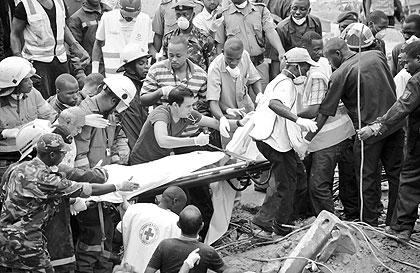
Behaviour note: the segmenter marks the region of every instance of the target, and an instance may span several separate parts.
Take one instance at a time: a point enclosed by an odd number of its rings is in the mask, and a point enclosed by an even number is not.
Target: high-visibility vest
[[[124,35],[121,29],[122,19],[119,8],[103,14],[101,20],[104,20],[105,38],[104,45],[102,49],[106,76],[117,74],[116,70],[120,67],[120,53],[128,43],[134,42],[136,43],[140,43],[147,52],[148,50],[149,33],[140,33],[147,28],[146,25],[151,27],[151,20],[149,16],[144,13],[140,12],[136,18],[132,32],[128,41],[125,41]]]
[[[64,4],[62,0],[54,0],[56,13],[57,37],[54,37],[48,16],[41,4],[36,0],[21,0],[26,10],[28,23],[23,31],[23,35],[25,42],[22,52],[22,56],[27,59],[50,63],[56,55],[60,62],[63,62],[67,61],[66,50],[64,44],[65,15]]]

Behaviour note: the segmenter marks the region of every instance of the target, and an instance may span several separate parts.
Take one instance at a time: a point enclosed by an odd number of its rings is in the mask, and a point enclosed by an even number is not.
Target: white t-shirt
[[[269,100],[275,99],[281,101],[286,107],[291,108],[295,99],[296,93],[293,82],[292,80],[283,74],[279,74],[276,78],[277,84],[271,88],[266,88],[264,95],[268,97]],[[277,115],[274,123],[274,127],[271,136],[264,140],[263,141],[269,145],[274,149],[280,152],[287,152],[292,149],[286,127],[286,119]]]
[[[144,272],[148,263],[159,243],[164,239],[178,237],[182,234],[177,225],[179,218],[180,217],[171,211],[163,209],[154,204],[148,203],[139,203],[129,206],[123,218],[122,224],[122,228],[124,251],[123,263],[127,263],[133,266],[136,272]]]
[[[410,78],[412,77],[410,73],[404,68],[394,77],[394,81],[396,85],[396,95],[397,99],[402,95]]]

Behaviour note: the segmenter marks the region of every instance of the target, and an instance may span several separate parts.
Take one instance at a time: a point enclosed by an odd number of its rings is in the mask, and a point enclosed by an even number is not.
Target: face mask
[[[21,93],[17,94],[11,94],[12,98],[16,99],[14,100],[19,100],[23,98],[23,94]]]
[[[115,110],[119,113],[120,113],[127,109],[129,107],[122,101],[120,101],[116,107]]]
[[[293,83],[296,85],[301,85],[305,83],[307,77],[302,75],[300,68],[300,66],[298,66],[299,71],[300,75],[301,76],[297,76],[293,74],[290,70],[286,69],[283,69],[286,71],[291,74],[294,78],[293,79]]]
[[[181,30],[185,30],[189,28],[190,24],[189,20],[187,18],[183,17],[179,17],[177,20],[177,24],[178,26]]]
[[[292,20],[298,25],[299,25],[299,26],[304,24],[306,21],[306,17],[300,18],[302,19],[297,19],[292,16]]]
[[[235,6],[240,9],[242,9],[246,7],[247,5],[247,1],[244,1],[243,3],[236,5]]]
[[[226,69],[231,76],[236,79],[237,78],[238,78],[240,74],[240,70],[238,66],[236,66],[236,67],[232,69],[231,67],[227,66],[226,65]]]

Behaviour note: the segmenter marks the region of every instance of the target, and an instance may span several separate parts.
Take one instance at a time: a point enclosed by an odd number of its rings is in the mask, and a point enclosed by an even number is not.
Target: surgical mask
[[[240,74],[240,70],[238,66],[236,66],[236,67],[232,69],[231,67],[227,66],[226,65],[226,69],[231,76],[236,79],[237,78],[238,78]]]
[[[21,93],[17,94],[11,94],[12,98],[14,98],[16,100],[21,100],[23,98],[23,94]]]
[[[306,21],[306,17],[300,18],[302,19],[297,19],[292,16],[292,20],[298,25],[299,25],[299,26],[304,24]]]
[[[122,101],[120,101],[116,107],[115,110],[119,113],[120,113],[127,109],[129,107]]]
[[[291,74],[294,78],[293,79],[293,83],[296,85],[300,85],[304,84],[307,78],[307,77],[302,75],[299,64],[298,67],[300,75],[298,76],[294,75],[290,70],[286,69],[283,69],[286,71]]]
[[[247,5],[247,1],[244,1],[243,3],[236,5],[235,6],[240,9],[242,9],[246,7]]]
[[[181,30],[185,30],[189,28],[190,24],[189,20],[187,18],[183,17],[179,17],[177,20],[177,24],[178,26]]]

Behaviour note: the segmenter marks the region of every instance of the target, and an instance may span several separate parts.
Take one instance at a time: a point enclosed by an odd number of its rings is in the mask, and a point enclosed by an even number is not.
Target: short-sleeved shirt
[[[263,54],[265,50],[265,33],[276,28],[272,17],[270,11],[266,8],[264,4],[248,2],[247,6],[243,9],[239,9],[234,5],[230,5],[228,9],[222,13],[224,17],[224,20],[216,33],[215,38],[216,42],[223,45],[227,39],[233,37],[238,38],[243,41],[245,50],[253,57]]]
[[[198,248],[200,249],[198,253],[200,256],[200,262],[196,266],[188,272],[195,273],[206,273],[208,269],[215,271],[219,270],[224,266],[224,262],[217,252],[211,247],[195,240],[187,240],[178,238],[164,239],[158,246],[153,255],[148,265],[148,267],[159,270],[162,273],[178,273],[183,264],[184,260],[188,257],[189,253]]]
[[[162,158],[169,155],[172,150],[160,147],[156,139],[154,131],[154,124],[159,121],[162,121],[167,124],[168,136],[176,137],[180,137],[186,128],[190,125],[195,124],[201,120],[202,115],[198,112],[194,110],[192,112],[190,118],[182,118],[177,122],[173,121],[171,110],[169,105],[161,105],[154,109],[149,115],[144,125],[143,126],[138,139],[130,155],[129,163],[132,165],[144,163]]]
[[[361,115],[361,119],[362,127],[374,121],[378,117],[386,113],[396,100],[395,91],[395,85],[385,57],[380,51],[374,50],[362,52],[360,58],[360,67]],[[329,84],[329,90],[319,108],[319,113],[329,116],[334,116],[337,110],[338,105],[341,99],[347,109],[352,120],[355,128],[358,128],[357,99],[358,55],[354,53],[344,61],[337,70],[335,70],[331,76]]]
[[[306,22],[306,27],[304,28],[296,24],[293,20],[291,16],[290,16],[282,21],[276,26],[276,30],[279,36],[285,51],[286,52],[295,47],[303,47],[303,42],[302,38],[305,33],[309,31],[313,31],[317,33],[322,36],[322,28],[320,20],[316,17],[308,14]],[[270,53],[270,59],[274,60],[278,60],[278,54],[276,50],[272,50]]]
[[[0,237],[6,240],[0,240],[0,266],[26,270],[30,270],[46,268],[51,266],[49,257],[46,246],[46,242],[42,233],[46,224],[51,218],[54,213],[59,201],[61,197],[73,195],[77,196],[86,197],[90,196],[91,189],[88,184],[76,183],[66,179],[59,173],[55,172],[38,158],[33,159],[33,160],[17,165],[10,175],[7,185],[6,197],[0,215]],[[14,248],[14,244],[20,246]],[[10,242],[16,242],[11,245]]]
[[[187,60],[188,67],[186,79],[179,79],[176,75],[171,67],[169,60],[164,60],[154,64],[151,66],[145,79],[141,91],[141,95],[155,92],[157,90],[165,86],[171,86],[175,87],[181,85],[186,87],[192,91],[197,99],[197,103],[194,109],[204,114],[208,113],[208,107],[206,103],[207,74],[203,69],[189,60]],[[164,102],[168,98],[162,98]],[[158,104],[163,103],[160,100]]]
[[[224,55],[220,54],[211,64],[209,68],[207,90],[207,101],[218,101],[222,111],[224,114],[227,108],[240,108],[245,107],[246,112],[254,111],[254,105],[248,93],[248,86],[256,82],[261,79],[260,75],[252,63],[248,52],[244,51],[240,62],[238,66],[241,72],[238,78],[233,78],[226,69],[226,65]]]
[[[194,25],[188,35],[183,34],[179,28],[176,29],[166,34],[163,39],[163,53],[164,57],[168,58],[168,44],[172,37],[181,36],[179,35],[187,36],[188,44],[188,53],[189,59],[199,66],[205,71],[207,71],[209,65],[216,55],[216,51],[213,38],[207,34],[206,34]]]

